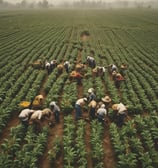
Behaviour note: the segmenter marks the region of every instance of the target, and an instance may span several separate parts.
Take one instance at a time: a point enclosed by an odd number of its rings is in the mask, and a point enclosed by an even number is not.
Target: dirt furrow
[[[105,154],[104,161],[104,167],[107,168],[114,168],[116,167],[116,163],[115,156],[112,146],[110,137],[108,125],[107,127],[106,125],[104,133],[103,145]]]

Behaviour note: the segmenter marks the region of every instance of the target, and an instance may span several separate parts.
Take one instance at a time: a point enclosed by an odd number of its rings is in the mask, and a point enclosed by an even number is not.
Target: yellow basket
[[[30,103],[29,101],[24,101],[20,102],[19,106],[22,107],[26,107],[24,108],[29,107]]]

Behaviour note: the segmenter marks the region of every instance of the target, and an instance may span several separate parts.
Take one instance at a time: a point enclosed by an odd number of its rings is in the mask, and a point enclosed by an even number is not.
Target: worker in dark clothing
[[[88,91],[88,98],[87,96],[88,102],[91,102],[92,100],[96,100],[96,96],[94,92],[94,89],[93,88],[89,88]]]
[[[123,63],[120,67],[120,74],[124,77],[126,75],[127,65]]]
[[[67,73],[69,73],[70,69],[70,62],[69,61],[65,61],[64,63],[64,67]]]
[[[51,71],[50,67],[50,63],[47,61],[46,60],[45,67],[47,71],[49,75]]]
[[[95,100],[94,100],[90,101],[90,102],[88,106],[89,108],[88,113],[89,111],[89,118],[93,120],[94,119],[96,118],[96,115],[95,115],[97,103]]]
[[[119,89],[122,81],[125,81],[125,78],[119,73],[117,73],[115,79],[115,85],[117,89]]]
[[[50,63],[50,67],[51,73],[57,65],[57,64],[56,60],[52,60]]]

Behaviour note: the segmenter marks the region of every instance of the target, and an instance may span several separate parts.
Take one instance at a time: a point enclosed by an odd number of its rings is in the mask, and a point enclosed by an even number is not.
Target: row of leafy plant
[[[4,141],[1,145],[0,151],[1,155],[0,160],[0,166],[5,168],[10,167],[18,167],[18,168],[22,167],[26,168],[27,167],[31,167],[33,168],[38,167],[38,160],[43,153],[45,146],[48,134],[48,129],[44,127],[42,133],[36,134],[35,133],[32,126],[29,127],[27,131],[26,130],[23,125],[19,125],[16,127],[14,127],[11,129],[10,136],[9,138],[4,140]]]
[[[157,158],[158,154],[157,149],[157,142],[158,138],[157,127],[157,114],[153,112],[152,117],[151,115],[143,117],[139,115],[137,115],[134,119],[129,121],[120,129],[113,123],[110,126],[110,130],[111,138],[117,160],[117,167],[123,168],[124,167],[132,167],[130,168],[143,167],[141,168],[149,167],[153,168],[158,166]]]

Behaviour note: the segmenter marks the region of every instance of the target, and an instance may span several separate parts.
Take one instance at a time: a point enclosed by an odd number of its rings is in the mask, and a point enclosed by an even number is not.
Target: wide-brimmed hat
[[[111,98],[108,96],[106,96],[103,98],[102,99],[103,102],[108,102],[106,103],[111,102]]]
[[[118,104],[113,104],[112,107],[113,110],[117,110]]]

